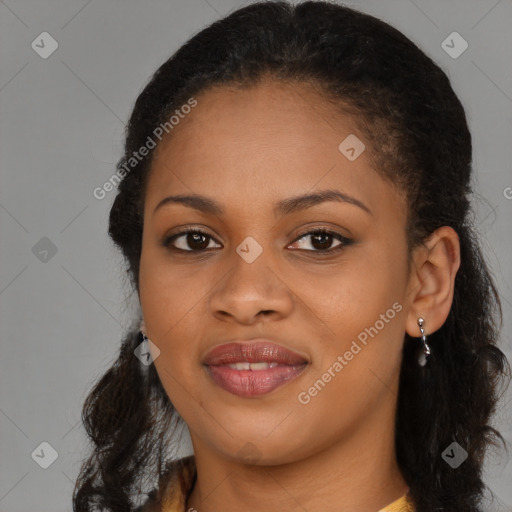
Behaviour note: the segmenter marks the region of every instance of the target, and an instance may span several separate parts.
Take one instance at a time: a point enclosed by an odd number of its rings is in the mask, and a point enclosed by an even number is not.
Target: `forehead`
[[[271,196],[274,201],[320,188],[340,188],[354,195],[365,195],[370,202],[393,192],[372,167],[368,153],[371,149],[370,143],[358,129],[354,118],[343,114],[316,88],[309,84],[287,83],[268,80],[246,88],[219,86],[207,90],[196,96],[197,105],[183,118],[156,150],[148,186],[147,200],[154,206],[164,192],[187,193],[193,192],[217,197],[221,201],[231,201],[236,197],[263,203]],[[364,151],[354,160],[349,160],[339,147],[346,138],[364,143]]]
[[[278,149],[284,149],[288,143],[297,148],[298,140],[308,145],[319,145],[323,140],[327,143],[325,130],[339,132],[339,116],[335,113],[332,105],[320,91],[311,84],[267,80],[248,86],[215,86],[204,91],[195,97],[197,104],[192,111],[181,119],[157,150],[158,155],[164,147],[182,150],[200,149],[221,150],[228,147],[232,152],[242,153],[245,147],[249,151],[253,145],[269,145]],[[212,142],[223,142],[221,147],[210,144]],[[273,137],[279,133],[279,140]],[[203,140],[207,140],[209,144],[203,144]],[[317,130],[322,124],[322,130]]]

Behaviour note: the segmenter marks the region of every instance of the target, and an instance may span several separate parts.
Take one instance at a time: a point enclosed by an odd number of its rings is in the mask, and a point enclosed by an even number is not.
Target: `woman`
[[[380,20],[345,7],[324,2],[265,2],[244,7],[198,33],[160,67],[138,98],[127,128],[125,154],[116,167],[121,181],[110,215],[109,235],[122,251],[141,304],[141,316],[123,340],[118,360],[93,389],[84,406],[84,423],[95,446],[78,479],[74,496],[74,510],[149,511],[309,510],[408,511],[477,511],[485,488],[481,475],[485,448],[502,436],[488,424],[498,398],[498,385],[511,371],[496,343],[500,302],[470,225],[471,138],[463,109],[445,74],[405,36]],[[195,454],[176,461],[170,449],[177,426],[187,424]]]

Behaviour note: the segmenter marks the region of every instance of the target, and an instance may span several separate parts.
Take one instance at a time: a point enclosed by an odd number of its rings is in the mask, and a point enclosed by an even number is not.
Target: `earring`
[[[423,367],[426,365],[428,356],[430,355],[430,349],[427,343],[427,337],[426,337],[423,325],[425,320],[420,316],[418,319],[419,330],[420,329],[423,346],[422,352],[419,357],[418,360],[419,365]]]
[[[145,366],[151,365],[160,355],[160,351],[157,345],[150,340],[147,336],[147,332],[143,320],[139,326],[138,336],[141,341],[140,346],[135,350],[139,350],[139,355],[137,356]]]

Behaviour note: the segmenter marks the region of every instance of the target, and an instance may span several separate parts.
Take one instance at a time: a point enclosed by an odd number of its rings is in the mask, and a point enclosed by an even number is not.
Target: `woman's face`
[[[140,299],[148,337],[161,351],[154,364],[169,398],[188,425],[196,453],[202,449],[221,456],[272,464],[291,462],[354,439],[371,443],[382,437],[383,428],[392,433],[405,321],[410,293],[405,232],[406,208],[404,199],[370,167],[371,142],[363,137],[348,117],[341,117],[309,87],[267,81],[244,91],[220,86],[196,96],[197,104],[176,126],[156,151],[146,193],[140,277]],[[336,199],[297,201],[293,199],[329,190],[340,194]],[[210,202],[179,202],[169,200],[157,209],[159,203],[170,196],[202,196]],[[207,235],[185,234],[194,229],[203,230]],[[207,211],[209,203],[215,203],[217,212]],[[331,231],[334,235],[314,233],[320,229]],[[226,347],[215,353],[211,349],[233,343]],[[268,363],[249,367],[248,362]],[[227,363],[243,363],[232,368]]]

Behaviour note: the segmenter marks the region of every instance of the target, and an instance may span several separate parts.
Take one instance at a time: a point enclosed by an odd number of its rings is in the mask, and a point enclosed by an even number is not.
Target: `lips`
[[[297,353],[266,340],[254,340],[251,342],[238,342],[230,343],[218,346],[210,350],[207,354],[204,360],[204,364],[209,365],[218,365],[231,364],[245,362],[253,363],[264,362],[270,363],[275,362],[279,364],[294,365],[305,364],[308,360]]]
[[[234,342],[218,346],[210,350],[206,355],[203,361],[209,375],[215,384],[235,395],[245,397],[252,397],[268,393],[299,376],[306,367],[309,362],[307,358],[295,352],[267,340],[253,340],[249,342]]]

